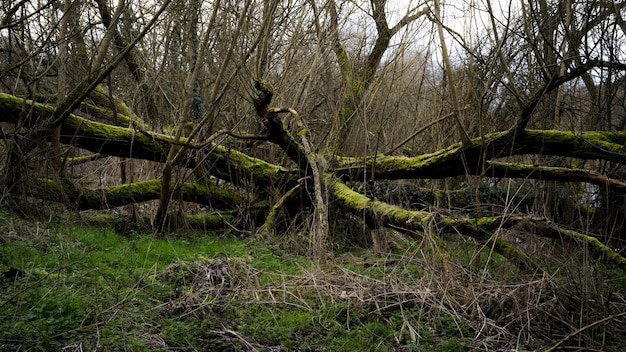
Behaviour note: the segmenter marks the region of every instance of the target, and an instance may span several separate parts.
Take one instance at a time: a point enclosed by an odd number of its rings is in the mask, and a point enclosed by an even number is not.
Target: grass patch
[[[122,235],[110,229],[69,226],[42,227],[35,224],[19,224],[2,213],[5,223],[0,250],[0,350],[205,350],[228,351],[280,349],[286,351],[461,351],[479,349],[515,348],[540,349],[567,335],[573,326],[582,326],[624,309],[624,272],[596,265],[578,276],[537,278],[524,282],[509,280],[514,272],[503,258],[489,255],[488,249],[473,248],[467,244],[452,248],[450,261],[446,265],[419,242],[409,243],[411,249],[381,256],[362,250],[337,254],[320,267],[306,259],[252,239],[242,239],[205,234],[160,238],[142,234]],[[619,335],[623,320],[615,319],[576,336],[576,345],[609,347],[626,345],[626,337]],[[601,312],[591,299],[597,299],[607,311]],[[585,317],[573,308],[585,304]],[[492,279],[499,276],[507,278],[500,281]]]
[[[154,308],[177,289],[172,283],[159,278],[158,274],[174,262],[191,261],[203,256],[212,257],[228,254],[244,257],[251,262],[268,260],[269,253],[255,260],[246,246],[246,242],[225,238],[203,236],[193,240],[156,239],[151,236],[122,236],[109,229],[67,227],[49,231],[50,237],[36,244],[29,241],[14,241],[0,247],[0,267],[5,274],[13,268],[21,273],[15,277],[5,277],[2,283],[2,293],[0,297],[0,316],[9,317],[0,323],[0,349],[56,349],[78,341],[88,348],[151,348],[155,342],[148,338],[151,334],[158,334],[161,328],[171,331],[177,324],[156,328],[165,322]]]

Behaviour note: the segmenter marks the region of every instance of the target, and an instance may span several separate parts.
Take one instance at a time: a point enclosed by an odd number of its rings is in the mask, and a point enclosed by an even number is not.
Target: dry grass
[[[337,306],[359,316],[358,325],[372,321],[384,324],[392,331],[387,338],[400,348],[458,339],[466,349],[490,351],[503,350],[535,350],[557,345],[562,350],[594,350],[619,351],[626,343],[624,328],[626,321],[626,273],[603,265],[597,259],[589,257],[585,248],[521,232],[501,232],[504,238],[528,253],[540,257],[549,274],[521,276],[510,263],[469,239],[449,237],[443,245],[435,240],[435,236],[426,234],[420,242],[401,238],[394,242],[393,251],[385,253],[363,250],[337,254],[320,263],[292,260],[299,257],[280,249],[281,254],[266,257],[250,247],[258,243],[253,241],[239,244],[247,249],[236,258],[227,253],[207,258],[177,262],[158,272],[154,281],[168,283],[151,296],[153,306],[149,308],[156,321],[167,319],[181,323],[217,319],[209,332],[224,341],[253,350],[275,348],[257,335],[238,328],[229,314],[241,314],[253,325],[258,311],[248,311],[248,307],[262,307],[261,311],[279,315],[283,312],[301,312],[317,322],[314,328],[325,329],[324,314]],[[49,230],[43,230],[35,224],[11,220],[4,228],[0,241],[8,243],[19,240],[35,244],[50,236]],[[164,349],[166,337],[152,326],[140,338],[155,349]],[[353,330],[361,328],[351,319],[338,314],[329,318],[339,321],[342,329]],[[79,351],[83,346],[67,344],[66,350]],[[120,310],[115,316],[127,314]]]
[[[532,277],[494,277],[451,262],[425,259],[416,253],[420,249],[402,254],[364,259],[346,253],[323,264],[304,269],[298,274],[292,275],[255,269],[241,260],[225,259],[187,264],[186,268],[193,268],[186,279],[192,288],[176,300],[181,314],[195,314],[219,300],[223,305],[232,300],[277,307],[290,307],[312,312],[320,306],[350,303],[353,307],[384,318],[392,314],[401,314],[403,321],[394,337],[400,343],[419,343],[422,334],[427,330],[432,333],[442,329],[452,329],[465,338],[472,349],[488,351],[546,347],[580,329],[559,347],[570,350],[605,349],[610,350],[613,342],[624,339],[623,332],[624,315],[616,316],[597,326],[585,327],[612,314],[626,311],[626,296],[621,292],[602,293],[603,277],[583,278],[584,273],[559,269],[555,274]],[[223,334],[239,339],[235,332],[223,330]],[[171,275],[181,268],[171,267],[164,275]]]

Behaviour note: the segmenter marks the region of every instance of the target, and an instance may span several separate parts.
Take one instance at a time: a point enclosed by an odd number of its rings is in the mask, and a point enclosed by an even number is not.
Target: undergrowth
[[[446,242],[447,257],[436,256],[429,241],[403,240],[404,246],[382,255],[360,249],[333,254],[326,263],[316,264],[273,243],[209,234],[191,234],[162,238],[136,233],[120,234],[111,229],[85,226],[28,223],[3,213],[0,255],[0,350],[129,351],[159,350],[218,351],[452,351],[513,349],[542,351],[568,336],[561,348],[585,350],[592,348],[617,351],[626,346],[623,317],[616,316],[626,310],[624,273],[596,262],[573,262],[581,258],[568,254],[569,261],[553,268],[551,275],[522,276],[515,267],[486,248],[463,239]],[[592,327],[588,325],[614,314],[615,318]]]

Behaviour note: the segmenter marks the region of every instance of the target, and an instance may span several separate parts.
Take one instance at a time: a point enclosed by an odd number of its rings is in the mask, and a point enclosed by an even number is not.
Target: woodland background
[[[626,268],[626,78],[626,2],[602,0],[447,1],[329,0],[247,0],[115,1],[4,1],[0,8],[0,101],[2,176],[0,200],[6,209],[22,216],[54,217],[64,213],[97,223],[110,223],[123,232],[137,231],[162,236],[191,229],[223,232],[281,244],[320,263],[331,262],[336,251],[357,246],[383,255],[399,249],[407,239],[435,243],[433,254],[446,275],[456,271],[445,245],[467,240],[479,251],[488,247],[526,276],[546,275],[564,264],[558,256],[576,258],[575,266],[588,267],[598,262]]]

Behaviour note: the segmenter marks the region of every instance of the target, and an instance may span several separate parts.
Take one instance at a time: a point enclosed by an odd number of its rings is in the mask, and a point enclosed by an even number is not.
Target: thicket
[[[1,203],[22,216],[45,213],[56,219],[62,213],[161,238],[190,229],[292,244],[291,253],[305,255],[320,266],[349,249],[365,248],[381,255],[406,255],[416,242],[433,247],[423,253],[451,278],[484,274],[491,259],[500,258],[529,284],[564,271],[561,252],[579,260],[572,264],[582,274],[599,265],[626,269],[624,228],[626,139],[624,28],[623,18],[626,2],[533,1],[451,5],[435,0],[399,5],[384,0],[348,1],[215,0],[161,1],[150,7],[131,1],[68,1],[36,3],[6,0],[0,7],[0,115],[3,163]],[[561,336],[622,316],[606,313],[583,317]],[[460,243],[473,249],[470,264],[460,264],[453,249]],[[620,304],[621,296],[611,296],[606,302]]]

